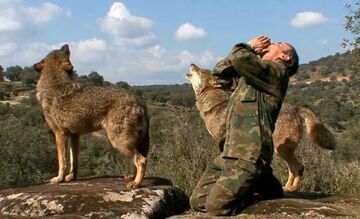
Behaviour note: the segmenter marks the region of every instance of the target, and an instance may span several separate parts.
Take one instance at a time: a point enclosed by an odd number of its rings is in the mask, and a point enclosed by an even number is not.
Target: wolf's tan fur
[[[287,162],[289,173],[288,180],[284,188],[285,191],[295,191],[298,187],[303,173],[304,167],[296,158],[294,153],[302,138],[303,128],[302,119],[304,119],[306,124],[307,134],[312,143],[324,148],[330,149],[334,149],[335,145],[335,141],[331,132],[327,129],[310,109],[304,107],[300,107],[284,103],[282,109],[278,117],[273,135],[274,144],[275,150],[281,158]],[[227,102],[231,94],[229,90],[223,87],[221,83],[215,78],[210,75],[208,70],[201,69],[192,63],[189,73],[187,77],[191,83],[195,93],[196,99],[196,105],[199,110],[201,115],[210,134],[218,141],[223,140],[224,136],[221,126],[224,122],[226,111]]]
[[[58,176],[51,179],[50,183],[57,183],[63,181],[69,181],[76,178],[77,172],[79,148],[79,138],[81,134],[92,132],[104,128],[113,147],[126,156],[132,159],[136,167],[136,175],[134,181],[129,182],[128,187],[135,188],[140,186],[146,170],[146,157],[148,152],[149,144],[148,122],[145,105],[141,102],[137,96],[124,89],[112,87],[104,87],[84,86],[76,82],[73,78],[72,65],[69,59],[70,53],[68,46],[64,45],[60,50],[55,50],[40,62],[34,65],[34,68],[41,73],[36,89],[37,93],[37,98],[43,110],[45,118],[50,127],[54,131],[57,148],[59,167]],[[71,141],[70,154],[70,173],[65,177],[66,164],[65,153],[66,144],[69,137]]]

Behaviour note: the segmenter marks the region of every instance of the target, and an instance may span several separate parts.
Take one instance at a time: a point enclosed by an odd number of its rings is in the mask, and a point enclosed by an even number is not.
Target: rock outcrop
[[[163,218],[180,213],[188,208],[188,197],[179,189],[172,186],[171,181],[160,178],[146,178],[143,182],[143,187],[137,189],[131,190],[126,187],[126,182],[121,178],[105,177],[100,178],[95,178],[79,180],[71,182],[52,185],[46,184],[21,188],[13,188],[0,190],[0,218],[27,218],[32,217],[36,218],[44,216],[52,218],[138,218]]]
[[[273,218],[282,219],[315,218],[360,218],[360,197],[344,197],[327,195],[314,193],[286,193],[285,198],[272,200],[261,201],[246,208],[238,215],[225,218],[234,219],[248,218],[253,219],[271,219]],[[209,219],[220,218],[203,213],[189,211],[184,214],[172,216],[168,219]]]
[[[126,187],[126,182],[121,178],[107,177],[85,179],[53,185],[49,184],[18,188],[12,188],[0,190],[0,219],[5,218],[17,219],[22,218],[37,218],[41,217],[52,218],[110,218],[137,219],[148,218],[193,219],[220,218],[189,210],[188,199],[184,192],[173,186],[170,180],[154,177],[145,179],[142,188],[131,190]],[[243,210],[241,214],[227,218],[249,218],[253,219],[276,218],[352,218],[360,218],[360,197],[348,197],[334,196],[312,193],[286,193],[285,198],[273,200],[259,201]]]

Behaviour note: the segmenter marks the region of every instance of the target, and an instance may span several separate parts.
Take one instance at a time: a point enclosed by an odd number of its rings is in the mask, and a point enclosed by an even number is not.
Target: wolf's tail
[[[297,112],[298,116],[299,116],[305,120],[306,126],[307,134],[309,138],[312,143],[326,149],[330,149],[331,150],[335,148],[336,144],[335,139],[333,135],[330,130],[325,127],[325,126],[315,114],[313,111],[308,108],[304,107],[299,107],[298,111]]]

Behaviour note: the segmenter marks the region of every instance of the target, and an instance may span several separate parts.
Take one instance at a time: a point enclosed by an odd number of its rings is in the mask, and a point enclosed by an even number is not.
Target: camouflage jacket
[[[249,147],[257,147],[259,151],[258,156],[262,157],[265,162],[271,162],[273,151],[273,144],[272,135],[277,117],[286,93],[289,79],[289,75],[287,67],[283,63],[268,61],[264,61],[259,58],[254,50],[247,44],[240,43],[234,46],[229,55],[218,63],[216,65],[211,74],[224,79],[231,80],[237,79],[236,89],[233,93],[229,101],[228,108],[228,115],[226,121],[226,133],[230,132],[228,123],[231,123],[229,113],[234,110],[238,110],[237,115],[247,115],[244,118],[252,115],[258,117],[256,124],[258,126],[260,135],[251,135],[252,140]],[[223,156],[229,157],[244,158],[244,147],[240,146],[248,142],[243,139],[250,135],[237,135],[241,138],[240,143],[235,139],[233,143],[226,138],[223,148]],[[233,109],[235,104],[240,105]]]

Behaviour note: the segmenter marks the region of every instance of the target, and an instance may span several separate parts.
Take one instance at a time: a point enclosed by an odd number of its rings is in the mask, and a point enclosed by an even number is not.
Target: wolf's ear
[[[38,72],[42,72],[41,71],[44,67],[45,63],[44,65],[44,60],[40,61],[40,62],[33,65],[34,70]]]
[[[61,50],[65,52],[69,57],[70,54],[70,50],[68,44],[64,44],[61,48]]]

